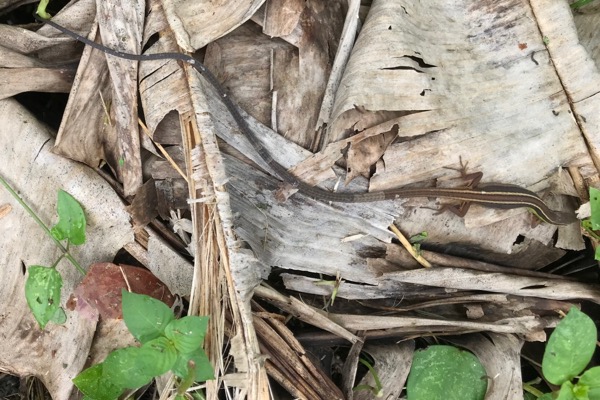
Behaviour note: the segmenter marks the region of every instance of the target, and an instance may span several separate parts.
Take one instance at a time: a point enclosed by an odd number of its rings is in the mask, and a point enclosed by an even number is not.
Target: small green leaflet
[[[193,361],[195,368],[195,376],[193,380],[199,382],[214,379],[214,370],[206,354],[202,348],[199,348],[191,353],[185,354],[179,354],[176,362],[172,369],[173,373],[183,379],[188,375],[189,371],[188,369],[190,365],[189,362]]]
[[[66,320],[66,316],[60,307],[60,294],[62,286],[62,279],[57,269],[34,265],[28,268],[28,277],[25,286],[25,294],[28,305],[41,329],[43,329],[50,320],[60,323],[61,320]]]
[[[57,211],[59,217],[59,221],[51,230],[52,235],[58,240],[61,241],[67,239],[72,245],[80,245],[85,243],[85,233],[86,221],[84,212],[78,201],[65,191],[59,190],[58,194]]]
[[[471,353],[452,346],[434,345],[414,353],[413,361],[407,383],[407,398],[411,400],[427,400],[434,399],[457,400],[482,400],[486,394],[487,386],[486,371],[476,356]]]
[[[157,338],[163,334],[167,325],[175,319],[172,311],[167,305],[149,296],[129,292],[123,289],[122,292],[122,300],[123,318],[127,327],[134,337],[142,343],[142,344]]]
[[[165,328],[165,336],[172,341],[177,351],[184,354],[191,353],[202,346],[208,323],[208,317],[187,316],[180,319],[171,321]]]
[[[81,372],[78,376],[73,379],[74,384],[78,387],[80,391],[86,395],[86,398],[96,400],[115,400],[123,392],[124,388],[117,386],[103,375],[103,363],[93,366]]]
[[[597,330],[595,324],[591,318],[573,306],[564,319],[561,320],[554,331],[551,335],[546,346],[542,362],[542,371],[545,378],[551,383],[557,385],[561,385],[566,382],[581,374],[590,361],[595,350],[597,337]]]

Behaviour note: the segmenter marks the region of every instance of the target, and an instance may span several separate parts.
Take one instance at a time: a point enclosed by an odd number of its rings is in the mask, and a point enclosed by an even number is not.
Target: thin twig
[[[401,243],[417,262],[426,268],[431,268],[432,266],[428,261],[415,251],[412,245],[408,240],[399,230],[393,223],[389,228],[397,237]]]

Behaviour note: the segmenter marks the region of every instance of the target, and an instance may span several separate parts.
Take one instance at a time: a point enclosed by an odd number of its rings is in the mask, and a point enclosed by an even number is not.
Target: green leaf
[[[85,235],[86,221],[84,212],[79,202],[69,194],[63,190],[59,190],[58,194],[57,209],[59,221],[51,230],[52,235],[59,241],[66,239],[73,245],[80,245],[86,242]]]
[[[180,319],[171,321],[165,329],[165,336],[171,340],[180,353],[190,353],[202,346],[208,323],[208,317],[187,316]]]
[[[141,361],[146,359],[145,355],[141,349],[136,347],[128,347],[113,351],[107,357],[103,363],[103,376],[114,385],[120,387],[133,389],[138,388],[148,383],[152,380],[153,376],[146,373],[142,366]]]
[[[159,376],[170,370],[176,362],[177,357],[177,353],[172,343],[163,336],[145,343],[142,347],[130,347],[121,349],[114,351],[108,356],[104,362],[104,374],[105,378],[117,386],[132,389],[140,387],[151,381],[155,376]]]
[[[194,352],[186,354],[180,354],[175,364],[172,369],[173,373],[182,379],[186,377],[188,373],[188,363],[190,360],[194,362],[195,366],[195,377],[194,381],[201,382],[214,379],[214,370],[206,354],[202,348],[198,348]]]
[[[476,356],[469,352],[450,346],[435,345],[423,350],[415,352],[411,369],[407,382],[407,400],[430,400],[434,399],[455,400],[483,400],[487,389],[486,372]]]
[[[592,2],[594,0],[578,0],[570,5],[571,8],[576,9],[580,8]]]
[[[555,400],[576,400],[576,398],[573,393],[573,384],[569,381],[565,381],[561,386],[558,396]]]
[[[588,398],[591,400],[600,400],[600,367],[593,367],[583,373],[579,380],[578,385],[585,385],[589,388],[588,393]]]
[[[164,337],[159,337],[144,344],[137,355],[138,359],[138,365],[144,374],[153,377],[159,376],[170,370],[174,365],[177,359],[178,354],[172,342]]]
[[[56,269],[35,265],[28,267],[28,277],[25,286],[25,294],[28,305],[41,329],[44,329],[47,323],[52,320],[60,308],[60,294],[62,286],[62,278],[60,274]]]
[[[588,391],[589,393],[589,387],[586,385],[582,385],[578,383],[571,386],[573,386],[572,391],[572,393],[575,399],[580,400],[589,400]],[[563,385],[567,385],[566,381]]]
[[[122,294],[122,301],[123,317],[126,324],[132,335],[142,343],[144,343],[162,336],[166,327],[174,318],[173,313],[169,307],[163,303],[149,296],[131,293],[123,289]]]
[[[589,192],[591,211],[591,216],[590,218],[592,230],[600,230],[600,190],[590,187]]]
[[[115,385],[103,376],[103,364],[102,363],[93,366],[83,371],[72,380],[77,387],[87,398],[95,400],[113,400],[117,399],[124,389]]]
[[[55,323],[60,325],[65,323],[67,319],[67,317],[65,311],[60,307],[59,307],[54,314],[51,319],[51,321]]]
[[[428,232],[426,231],[422,231],[422,232],[412,236],[409,238],[409,242],[414,245],[415,244],[424,242],[428,237]]]
[[[573,306],[566,317],[560,321],[556,328],[549,338],[544,354],[542,362],[542,371],[545,378],[551,383],[557,385],[561,385],[565,382],[570,380],[581,373],[590,361],[593,355],[595,349],[597,337],[597,330],[593,321],[586,315]]]

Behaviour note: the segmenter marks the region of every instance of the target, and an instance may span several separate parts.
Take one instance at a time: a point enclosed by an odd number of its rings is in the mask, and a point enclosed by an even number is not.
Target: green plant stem
[[[600,235],[597,234],[591,227],[591,222],[589,219],[589,218],[583,221],[582,222],[582,226],[591,237],[597,240],[600,240]]]
[[[371,387],[370,385],[360,385],[353,389],[356,390],[363,390],[367,389],[371,391],[375,397],[382,397],[382,385],[376,372],[370,363],[363,359],[364,358],[359,358],[359,362],[368,368],[374,379],[375,383],[375,387]]]
[[[67,253],[63,253],[53,264],[51,267],[52,268],[56,268],[57,266],[64,257],[65,259],[65,254]]]
[[[25,202],[14,190],[2,176],[0,176],[0,182],[17,201],[29,214],[34,220],[55,243],[58,248],[62,251],[64,257],[68,259],[76,268],[82,275],[86,275],[85,271],[62,244],[51,233],[49,229],[40,219],[37,215]]]
[[[199,390],[195,391],[190,393],[193,399],[196,400],[206,400],[206,396]]]
[[[41,16],[43,18],[47,19],[51,18],[51,15],[47,13],[46,12],[46,8],[49,2],[49,0],[41,0],[38,6],[37,10],[37,14]]]
[[[191,360],[189,361],[188,362],[188,372],[186,376],[180,383],[177,389],[177,394],[183,396],[186,392],[187,390],[194,382],[196,374],[196,364]]]
[[[544,394],[544,393],[531,385],[527,383],[524,383],[523,386],[523,390],[524,390],[530,393],[539,398],[540,397]]]

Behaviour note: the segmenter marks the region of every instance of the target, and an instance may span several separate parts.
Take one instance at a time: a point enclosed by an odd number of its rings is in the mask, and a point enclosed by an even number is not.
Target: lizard
[[[482,174],[477,172],[469,186],[461,188],[396,188],[378,191],[358,193],[334,192],[315,186],[311,186],[295,176],[273,158],[270,152],[265,148],[255,132],[251,128],[227,92],[212,72],[200,61],[186,54],[174,52],[150,54],[133,54],[114,50],[80,35],[54,22],[48,18],[43,18],[37,14],[33,14],[36,20],[47,24],[78,41],[112,56],[135,61],[163,60],[168,59],[177,60],[189,64],[212,86],[242,132],[258,154],[272,169],[281,180],[296,189],[302,194],[320,202],[360,203],[390,200],[405,198],[431,198],[448,199],[461,202],[461,207],[445,206],[441,210],[447,209],[460,216],[464,216],[472,203],[491,208],[505,209],[526,208],[544,222],[557,225],[565,225],[578,221],[574,213],[552,210],[536,193],[517,185],[497,183],[478,184]]]

